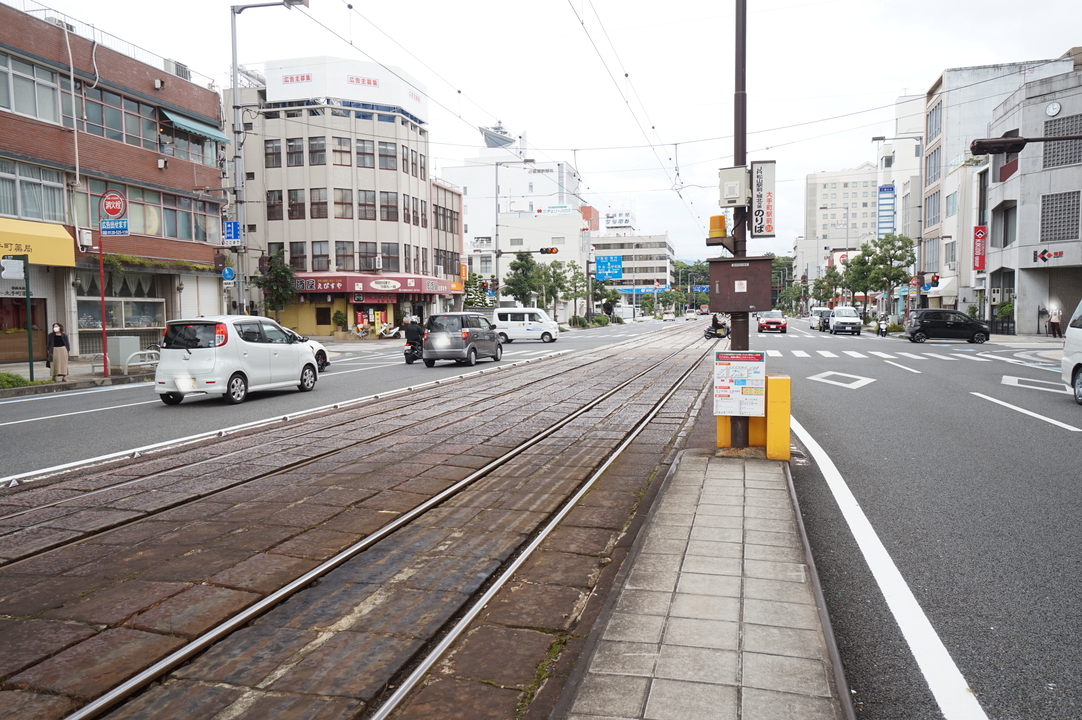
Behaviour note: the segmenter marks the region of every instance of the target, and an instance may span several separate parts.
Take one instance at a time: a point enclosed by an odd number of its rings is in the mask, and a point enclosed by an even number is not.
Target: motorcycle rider
[[[407,320],[405,327],[405,338],[408,344],[417,348],[421,348],[424,333],[423,329],[415,316],[410,316]]]

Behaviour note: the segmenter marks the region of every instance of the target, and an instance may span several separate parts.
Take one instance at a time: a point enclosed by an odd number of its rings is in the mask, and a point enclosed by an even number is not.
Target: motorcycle
[[[709,327],[704,330],[704,338],[710,340],[719,339],[723,339],[727,337],[729,332],[727,327],[723,326],[717,329]]]
[[[412,343],[406,342],[404,349],[404,355],[406,364],[413,364],[415,361],[423,359],[422,343]]]
[[[382,338],[399,339],[401,332],[401,327],[385,323],[381,325],[381,326],[378,336]]]

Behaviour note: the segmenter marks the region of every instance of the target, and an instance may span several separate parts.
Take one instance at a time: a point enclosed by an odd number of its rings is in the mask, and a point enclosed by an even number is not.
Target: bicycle
[[[366,340],[370,338],[371,334],[370,328],[366,326],[350,326],[348,331],[350,335],[359,339]]]

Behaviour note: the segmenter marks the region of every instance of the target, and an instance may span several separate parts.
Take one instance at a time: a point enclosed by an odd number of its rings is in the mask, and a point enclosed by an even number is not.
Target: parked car
[[[930,338],[939,339],[964,339],[971,343],[983,343],[990,337],[990,326],[983,321],[975,320],[963,313],[948,309],[923,308],[915,310],[905,326],[904,333],[911,342],[922,343]]]
[[[820,320],[822,330],[822,324],[825,318],[827,328],[831,334],[836,334],[842,332],[848,332],[857,335],[861,335],[862,324],[862,320],[855,308],[847,306],[833,308],[827,317]]]
[[[675,321],[675,313],[671,311],[665,311],[662,316],[662,321]]]
[[[495,361],[501,360],[503,351],[495,324],[482,314],[473,312],[451,312],[431,315],[426,322],[422,351],[423,363],[429,368],[433,367],[437,360],[453,360],[458,363],[473,366],[479,357],[490,357]]]
[[[1064,328],[1064,338],[1063,353],[1061,361],[1062,378],[1072,389],[1074,398],[1077,403],[1082,405],[1082,302],[1080,302]]]
[[[769,331],[777,331],[783,333],[787,333],[787,322],[781,311],[766,311],[758,314],[758,332],[761,333]]]
[[[200,394],[221,395],[228,403],[237,404],[245,400],[249,392],[295,386],[302,392],[312,391],[319,376],[314,349],[295,334],[265,317],[224,315],[168,322],[160,346],[160,357],[155,376],[155,391],[166,405],[177,405],[188,395]]]
[[[305,343],[312,347],[316,359],[318,371],[323,372],[330,364],[326,348],[318,341],[302,336],[287,328],[286,331],[295,337],[297,342]]]
[[[558,323],[551,319],[544,310],[537,308],[515,308],[511,309],[498,309],[494,312],[493,317],[501,343],[509,343],[515,340],[539,340],[543,342],[555,342],[559,336],[559,328]]]

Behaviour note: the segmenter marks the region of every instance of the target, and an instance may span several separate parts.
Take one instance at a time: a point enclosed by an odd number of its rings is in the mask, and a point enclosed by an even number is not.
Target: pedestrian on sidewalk
[[[1048,318],[1049,332],[1053,338],[1063,338],[1063,334],[1061,328],[1062,314],[1062,310],[1055,306],[1050,307]]]
[[[66,382],[66,378],[69,371],[68,366],[68,355],[70,351],[70,341],[61,323],[53,323],[52,331],[47,337],[47,359],[50,366],[53,382],[59,376],[62,382]]]

